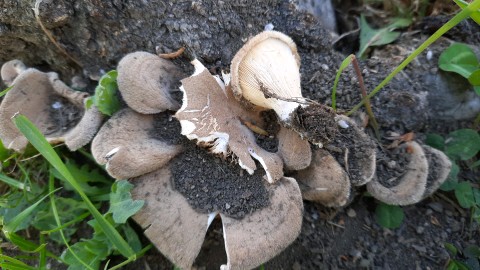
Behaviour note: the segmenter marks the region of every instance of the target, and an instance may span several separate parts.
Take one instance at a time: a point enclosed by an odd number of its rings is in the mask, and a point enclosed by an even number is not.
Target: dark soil
[[[235,163],[212,155],[206,150],[196,146],[194,142],[190,142],[185,145],[186,150],[171,161],[172,181],[175,189],[184,195],[192,207],[201,212],[206,213],[221,212],[235,218],[242,218],[246,215],[256,210],[266,207],[269,203],[269,195],[264,185],[267,184],[262,180],[265,174],[264,170],[260,168],[256,170],[253,175],[250,175]]]
[[[43,135],[50,135],[58,132],[63,133],[71,129],[76,126],[81,119],[84,111],[71,103],[65,98],[57,95],[50,96],[50,103],[48,107],[48,111],[50,120],[52,125],[47,128],[47,132]]]
[[[401,146],[390,149],[382,148],[378,148],[377,155],[377,160],[376,175],[377,181],[387,188],[393,187],[399,184],[403,176],[409,168],[408,167],[411,157],[407,151],[407,147],[405,145],[401,145]]]
[[[263,111],[261,114],[265,124],[264,130],[269,134],[267,135],[263,135],[255,133],[256,139],[256,143],[261,147],[267,151],[272,153],[277,152],[278,148],[278,139],[275,135],[279,132],[280,128],[276,114],[272,109],[268,111]]]
[[[335,120],[335,112],[329,107],[315,104],[311,104],[306,107],[299,106],[293,114],[294,119],[292,124],[292,128],[307,138],[310,142],[315,143],[327,144],[333,141],[338,134],[338,125]]]

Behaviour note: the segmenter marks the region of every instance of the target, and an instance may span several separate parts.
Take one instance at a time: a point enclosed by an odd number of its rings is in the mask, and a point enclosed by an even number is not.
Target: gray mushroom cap
[[[123,98],[129,107],[140,113],[149,114],[158,113],[167,110],[176,110],[181,106],[170,96],[171,92],[176,91],[180,80],[184,77],[179,68],[169,61],[147,52],[135,52],[127,55],[120,61],[117,68],[118,74],[117,81],[119,90]]]
[[[347,174],[333,156],[323,149],[318,149],[313,152],[312,162],[308,168],[299,171],[295,176],[298,181],[302,191],[302,195],[304,199],[322,204],[329,207],[339,207],[345,205],[349,199],[351,187],[349,178]]]
[[[429,165],[428,175],[426,189],[421,199],[423,199],[431,195],[445,182],[448,177],[452,167],[452,163],[448,157],[442,152],[427,145],[423,145]]]
[[[374,179],[367,184],[367,190],[377,199],[388,204],[395,205],[406,205],[415,203],[421,200],[426,189],[427,179],[429,171],[429,165],[424,151],[420,144],[413,141],[398,146],[409,150],[404,154],[409,155],[409,161],[406,167],[406,171],[400,178],[397,185],[390,187],[385,186],[380,180],[387,180],[385,179],[378,179],[378,177],[374,177]]]
[[[194,261],[200,250],[208,227],[217,213],[203,214],[193,210],[184,197],[174,189],[170,180],[172,176],[168,165],[158,170],[131,180],[135,186],[132,192],[132,198],[145,200],[145,206],[132,218],[145,230],[145,234],[159,250],[163,254],[176,265],[184,269],[191,269]],[[301,229],[303,210],[303,204],[299,188],[295,180],[290,178],[282,178],[273,185],[266,185],[270,195],[270,205],[249,214],[242,219],[236,219],[220,214],[223,225],[225,244],[228,260],[227,264],[221,266],[221,269],[251,269],[259,266],[277,255],[297,238]]]
[[[92,154],[97,162],[102,165],[106,164],[106,171],[113,177],[117,179],[123,179],[135,177],[148,173],[162,167],[176,155],[181,151],[181,146],[173,145],[151,137],[150,132],[153,128],[154,115],[150,115],[140,114],[128,108],[126,108],[117,112],[106,122],[92,142]]]
[[[93,106],[88,110],[84,110],[84,103],[89,94],[73,90],[66,85],[58,78],[58,74],[51,72],[47,74],[31,68],[22,72],[16,77],[12,83],[13,86],[5,96],[0,106],[0,138],[9,149],[13,149],[20,152],[24,150],[28,143],[26,139],[15,126],[10,119],[17,113],[23,114],[35,124],[45,136],[50,143],[56,143],[65,142],[70,150],[75,150],[89,143],[102,123],[103,115]],[[67,127],[63,127],[50,117],[50,111],[56,106],[61,107],[67,105],[62,103],[56,104],[52,104],[51,97],[62,97],[81,114],[81,121],[71,128]],[[2,74],[9,73],[7,70],[13,67],[10,60],[2,68]]]

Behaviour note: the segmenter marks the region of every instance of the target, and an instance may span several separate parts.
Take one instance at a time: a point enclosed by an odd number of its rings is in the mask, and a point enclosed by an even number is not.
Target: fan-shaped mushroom
[[[174,91],[178,91],[178,84],[181,78],[185,77],[177,67],[169,61],[147,52],[135,52],[127,55],[120,61],[117,68],[118,74],[117,81],[119,89],[123,98],[129,107],[140,113],[149,114],[158,113],[167,110],[176,110],[180,107],[177,101],[174,100],[170,94]]]
[[[397,175],[390,175],[395,171],[388,168],[388,162],[395,164],[400,163],[394,159],[390,160],[384,165],[377,165],[377,175],[367,185],[368,191],[376,198],[386,203],[393,205],[406,205],[415,203],[421,200],[426,189],[427,179],[429,172],[429,165],[424,150],[418,143],[411,141],[401,145],[396,149],[398,152],[396,158],[399,160],[403,159],[405,163],[397,166],[404,171]],[[379,174],[379,170],[383,170],[385,174]]]
[[[303,98],[301,92],[299,66],[300,68],[300,58],[295,44],[291,38],[279,32],[273,31],[265,31],[252,38],[240,49],[232,60],[231,69],[231,85],[236,98],[267,109],[274,109],[283,125],[294,130],[312,142],[320,145],[332,141],[337,132],[337,126],[334,119],[335,114],[333,110],[318,103],[310,102]]]
[[[423,145],[423,148],[426,154],[429,166],[427,182],[426,189],[421,199],[423,199],[431,195],[444,183],[448,176],[451,170],[452,164],[449,158],[442,152],[427,145]]]
[[[192,76],[182,80],[183,104],[175,116],[180,121],[182,128],[182,134],[191,140],[196,139],[198,144],[209,148],[212,153],[221,154],[227,157],[231,152],[238,160],[238,164],[248,172],[252,174],[256,168],[255,159],[259,162],[265,170],[267,179],[271,184],[283,176],[283,163],[279,155],[266,151],[256,144],[254,135],[241,121],[262,122],[258,112],[247,110],[236,101],[229,87],[225,87],[219,78],[214,78],[196,58],[192,63],[195,67],[195,72]]]
[[[26,138],[16,128],[10,118],[17,113],[23,114],[35,124],[45,136],[50,143],[65,142],[69,149],[75,150],[85,145],[92,139],[102,122],[103,115],[93,105],[89,110],[84,110],[84,101],[88,97],[87,93],[72,90],[61,81],[56,73],[44,73],[32,68],[24,70],[23,65],[18,59],[6,63],[2,68],[2,75],[2,79],[10,80],[13,76],[19,72],[12,83],[12,88],[5,96],[0,106],[0,138],[7,147],[22,152],[28,142]]]

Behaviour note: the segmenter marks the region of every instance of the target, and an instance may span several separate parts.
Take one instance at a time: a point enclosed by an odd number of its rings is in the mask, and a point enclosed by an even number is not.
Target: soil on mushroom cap
[[[374,142],[369,138],[360,138],[352,126],[347,128],[340,128],[339,132],[334,141],[326,146],[325,147],[345,170],[348,173],[350,180],[356,186],[356,180],[362,181],[364,176],[363,173],[366,164],[360,163],[365,160],[365,154],[362,150],[371,147],[375,147]]]
[[[263,179],[265,172],[260,166],[251,176],[232,160],[220,158],[215,156],[180,134],[181,128],[180,124],[168,111],[155,115],[154,128],[150,133],[151,137],[173,144],[181,144],[186,150],[171,161],[171,167],[173,187],[183,195],[194,209],[203,213],[221,212],[234,218],[242,218],[246,215],[269,205],[269,194],[266,189],[266,183]]]
[[[263,135],[255,133],[256,139],[256,143],[262,148],[269,152],[275,153],[278,149],[278,138],[274,135],[279,132],[280,128],[276,114],[272,109],[267,111],[262,111],[261,115],[265,124],[264,130],[269,134],[267,135]]]
[[[378,149],[377,154],[377,158],[376,177],[379,182],[384,186],[388,188],[394,187],[400,183],[400,181],[409,169],[408,166],[410,162],[411,158],[411,154],[408,153],[408,147],[403,146],[399,146],[392,149]]]
[[[53,95],[49,98],[50,102],[47,108],[50,120],[52,125],[48,126],[45,135],[50,135],[56,133],[63,133],[71,129],[76,126],[81,119],[83,110],[75,105],[71,103],[65,98],[58,95]]]
[[[292,124],[292,128],[300,133],[310,141],[316,143],[321,142],[319,143],[325,144],[332,141],[338,133],[338,126],[335,120],[335,112],[329,107],[321,105],[312,105],[314,104],[304,107],[299,106],[294,113],[294,119]]]
[[[265,173],[262,169],[255,170],[254,174],[250,175],[234,162],[223,159],[212,155],[206,150],[196,146],[193,142],[188,142],[186,146],[186,151],[173,159],[171,164],[172,180],[175,189],[184,195],[192,207],[198,211],[205,213],[221,212],[235,218],[242,218],[246,215],[269,205],[269,195],[265,187],[266,182],[262,179]]]

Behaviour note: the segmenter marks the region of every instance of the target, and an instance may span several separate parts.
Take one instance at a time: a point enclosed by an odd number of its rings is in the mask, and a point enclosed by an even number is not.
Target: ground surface
[[[32,7],[30,1],[5,1],[0,4],[0,60],[9,60],[13,57],[24,59],[27,64],[45,66],[62,73],[66,77],[81,71],[93,79],[99,76],[101,70],[112,69],[124,54],[137,50],[171,52],[186,44],[214,74],[228,68],[235,53],[249,37],[263,30],[265,24],[272,23],[280,31],[292,37],[298,46],[301,59],[302,89],[304,96],[326,104],[331,104],[330,97],[336,70],[343,59],[342,55],[333,50],[331,36],[313,16],[297,10],[296,6],[288,1],[261,1],[253,5],[250,1],[225,1],[215,5],[206,1],[142,1],[125,2],[121,1],[88,1],[83,4],[73,4],[69,1],[43,1],[40,18],[71,55],[81,63],[81,68],[56,50],[37,25],[32,13],[25,14],[20,22],[17,15]],[[305,211],[301,235],[289,248],[265,265],[265,269],[356,269],[362,267],[373,269],[443,269],[448,258],[442,243],[449,242],[461,249],[471,244],[479,245],[480,231],[470,221],[467,213],[445,199],[436,195],[416,205],[405,207],[405,221],[399,229],[389,230],[381,228],[374,219],[375,200],[364,196],[364,190],[359,189],[355,200],[346,208],[334,211],[305,201]],[[466,127],[479,110],[472,103],[471,89],[455,76],[439,72],[436,63],[440,53],[451,41],[446,39],[431,48],[433,57],[428,60],[425,52],[371,101],[383,134],[388,131],[403,133],[413,131],[421,141],[429,131],[444,134],[460,127]],[[442,24],[415,24],[420,31],[413,31],[404,35],[394,44],[371,53],[372,59],[360,63],[368,90],[374,88],[402,58],[419,45],[434,28]],[[199,269],[217,269],[226,262],[220,221],[216,221],[209,230],[202,251],[195,264]],[[337,95],[337,103],[340,109],[349,109],[361,99],[354,74],[350,68],[342,77]],[[128,265],[123,269],[172,269],[172,264],[153,248],[138,261]],[[449,37],[471,44],[480,44],[478,27],[467,25]],[[186,58],[174,60],[188,74],[191,70]]]

